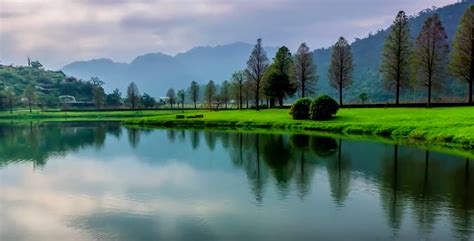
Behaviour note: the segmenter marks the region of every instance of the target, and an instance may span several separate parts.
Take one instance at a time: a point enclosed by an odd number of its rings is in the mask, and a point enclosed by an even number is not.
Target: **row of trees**
[[[395,102],[399,105],[400,94],[400,90],[411,85],[420,85],[427,89],[427,101],[428,107],[431,103],[432,91],[442,88],[448,73],[457,79],[468,82],[468,87],[469,103],[472,103],[472,84],[474,76],[474,5],[471,5],[464,14],[459,25],[453,41],[451,55],[449,59],[449,47],[448,38],[439,16],[436,13],[426,19],[422,29],[415,41],[412,40],[407,16],[402,10],[398,13],[391,27],[385,42],[382,60],[381,70],[383,74],[386,88],[390,90],[395,90]]]

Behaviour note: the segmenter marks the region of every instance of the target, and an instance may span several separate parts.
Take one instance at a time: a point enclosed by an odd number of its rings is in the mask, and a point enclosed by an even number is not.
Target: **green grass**
[[[174,127],[222,127],[245,128],[267,128],[291,130],[320,131],[349,134],[374,135],[395,138],[402,138],[415,141],[462,147],[472,149],[474,145],[474,107],[458,107],[454,108],[393,108],[385,109],[377,108],[355,109],[341,109],[338,113],[336,118],[328,121],[317,121],[307,120],[301,121],[293,120],[286,110],[263,110],[258,112],[253,110],[233,111],[217,111],[211,112],[207,111],[187,112],[186,115],[197,114],[204,114],[204,119],[176,119],[176,113],[164,114],[159,116],[135,118],[125,121],[126,124]]]
[[[119,111],[89,112],[47,112],[35,111],[31,114],[27,111],[15,111],[12,115],[8,112],[0,112],[0,122],[13,121],[19,122],[24,121],[89,121],[116,120],[123,121],[129,125],[198,128],[222,128],[257,129],[263,129],[301,131],[319,131],[343,134],[372,135],[413,142],[459,147],[474,149],[474,107],[453,107],[451,108],[388,108],[342,109],[338,112],[337,117],[329,121],[293,120],[286,110],[274,109],[257,111],[253,110],[211,111],[198,110],[194,111],[183,111],[186,116],[198,114],[204,114],[204,119],[176,119],[176,114],[183,114],[181,110]]]

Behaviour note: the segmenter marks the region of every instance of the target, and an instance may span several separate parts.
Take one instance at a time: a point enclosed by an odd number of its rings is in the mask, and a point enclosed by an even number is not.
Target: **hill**
[[[117,63],[107,59],[101,59],[77,62],[64,66],[62,70],[67,74],[84,79],[88,79],[93,76],[97,76],[106,82],[105,88],[109,91],[116,87],[123,91],[130,82],[135,81],[141,89],[155,96],[163,96],[169,87],[180,88],[187,87],[191,81],[195,80],[202,84],[211,79],[219,83],[230,77],[233,71],[244,68],[253,45],[239,42],[231,44],[212,47],[196,47],[186,52],[171,56],[159,53],[152,53],[139,56],[130,63]],[[384,40],[387,34],[387,28],[361,39],[356,39],[351,45],[353,51],[355,68],[354,73],[354,85],[346,91],[345,101],[356,102],[359,94],[363,92],[367,93],[371,102],[384,102],[393,100],[393,95],[383,90],[379,69]],[[468,6],[474,2],[473,0],[469,0],[443,7],[443,8],[425,10],[410,18],[411,34],[416,38],[426,18],[435,12],[439,14],[450,39],[454,36],[458,24],[462,15]],[[330,48],[322,48],[314,51],[314,57],[318,70],[319,80],[317,86],[318,94],[324,93],[336,96],[335,91],[329,87],[327,76],[330,54]],[[465,87],[456,81],[450,79],[444,93],[437,95],[434,99],[455,100],[460,100],[464,94]],[[402,89],[402,101],[420,100],[424,95],[424,90],[417,89]],[[266,47],[267,54],[270,60],[276,52],[277,48]]]
[[[0,93],[8,88],[14,92],[14,94],[17,98],[22,96],[25,89],[29,84],[35,85],[38,102],[49,107],[56,107],[58,102],[58,96],[63,95],[71,95],[76,97],[76,100],[81,100],[90,101],[92,97],[92,90],[93,86],[91,83],[66,76],[62,71],[50,71],[39,68],[20,66],[10,66],[0,65]],[[0,109],[5,108],[4,102],[0,101]],[[0,95],[0,100],[3,98]]]

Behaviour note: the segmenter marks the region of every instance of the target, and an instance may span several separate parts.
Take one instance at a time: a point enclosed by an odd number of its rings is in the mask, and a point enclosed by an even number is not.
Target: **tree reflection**
[[[336,144],[337,148],[337,159],[328,162],[327,166],[327,171],[329,179],[330,188],[331,194],[334,200],[338,206],[343,206],[346,199],[349,193],[349,189],[351,176],[351,169],[350,164],[349,157],[343,155],[342,142],[339,138],[339,145]],[[324,146],[332,148],[334,144],[326,145],[333,142],[327,140],[324,142],[317,142],[320,143],[325,143]],[[330,151],[326,151],[320,147],[316,150],[318,150],[322,153],[331,153]]]

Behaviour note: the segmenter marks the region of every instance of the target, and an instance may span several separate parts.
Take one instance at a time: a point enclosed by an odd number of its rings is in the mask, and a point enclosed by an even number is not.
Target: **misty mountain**
[[[253,48],[252,44],[238,42],[236,43],[211,47],[197,47],[183,53],[172,56],[160,53],[151,53],[136,57],[131,63],[122,63],[114,62],[109,59],[99,59],[87,61],[80,61],[69,64],[63,67],[62,71],[69,75],[84,79],[89,79],[93,76],[97,76],[104,81],[106,90],[110,91],[115,88],[125,91],[128,84],[133,81],[136,82],[141,91],[157,96],[164,96],[167,89],[171,87],[176,89],[185,88],[194,80],[202,84],[207,83],[210,79],[218,83],[230,78],[232,73],[236,70],[245,68],[247,60]],[[268,47],[266,50],[269,57],[275,55],[277,48]]]
[[[117,87],[123,91],[130,82],[135,81],[142,91],[157,96],[163,96],[169,87],[177,89],[187,87],[191,81],[195,80],[202,84],[212,79],[218,83],[229,78],[234,71],[245,68],[247,60],[253,47],[253,44],[239,42],[236,43],[211,47],[196,47],[186,52],[171,56],[159,53],[152,53],[139,56],[130,63],[118,63],[108,59],[101,59],[77,62],[64,66],[62,70],[67,74],[88,80],[91,76],[97,76],[106,82],[105,88],[109,91]],[[363,92],[367,93],[371,101],[384,102],[393,99],[393,94],[383,90],[379,69],[384,41],[387,34],[387,29],[370,34],[364,38],[355,40],[351,45],[354,57],[354,85],[344,92],[346,101],[357,101],[357,96]],[[426,18],[435,12],[439,14],[450,40],[454,35],[461,17],[468,6],[474,2],[470,0],[439,8],[425,10],[410,18],[410,24],[413,40],[418,35]],[[330,59],[330,48],[322,48],[314,51],[314,57],[318,70],[319,80],[317,86],[318,95],[324,93],[336,96],[336,92],[329,86],[327,75]],[[445,94],[462,96],[464,88],[459,82],[450,80]],[[423,90],[404,89],[401,95],[406,100],[423,97]],[[277,47],[266,47],[268,58],[272,59],[277,51]],[[442,98],[441,94],[434,98]],[[392,14],[395,18],[396,11]]]

